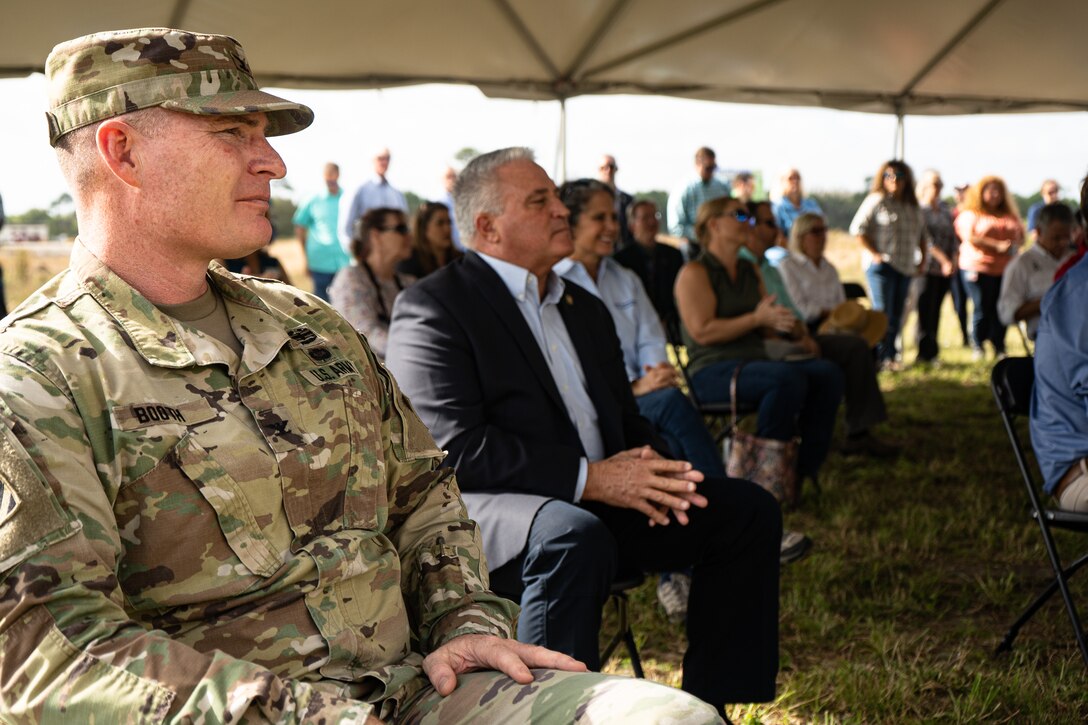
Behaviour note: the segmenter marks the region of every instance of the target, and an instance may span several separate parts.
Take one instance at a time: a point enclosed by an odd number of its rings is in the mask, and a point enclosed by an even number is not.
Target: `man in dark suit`
[[[688,612],[689,647],[684,660],[683,688],[721,709],[725,703],[773,700],[777,667],[778,564],[781,518],[777,503],[763,490],[743,480],[703,480],[688,462],[665,459],[666,448],[639,414],[623,369],[621,350],[607,309],[590,293],[555,276],[550,267],[573,251],[566,209],[558,199],[555,186],[527,149],[506,149],[478,157],[461,173],[454,194],[459,225],[473,252],[400,293],[394,308],[387,363],[455,467],[469,513],[481,525],[493,588],[522,601],[519,639],[553,646],[598,668],[597,640],[601,610],[616,570],[668,571],[694,567]]]
[[[678,314],[673,290],[677,275],[684,262],[682,253],[674,247],[656,241],[660,225],[660,215],[654,203],[646,198],[636,202],[628,208],[628,223],[634,242],[615,253],[614,260],[638,274],[663,324],[667,329],[678,322]]]

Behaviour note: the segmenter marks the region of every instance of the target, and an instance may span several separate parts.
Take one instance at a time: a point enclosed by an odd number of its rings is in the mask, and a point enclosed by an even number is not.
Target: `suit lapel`
[[[579,304],[586,304],[588,300],[588,292],[584,295],[587,299],[580,300],[568,290],[572,283],[568,282],[567,289],[558,306],[566,328],[577,353],[586,381],[587,390],[598,416],[598,426],[607,452],[622,450],[622,441],[613,440],[611,433],[617,429],[615,420],[616,402],[612,399],[607,380],[601,370],[601,363],[596,352],[600,345],[608,343],[595,334],[587,323],[589,310],[579,309]]]
[[[465,264],[469,269],[472,283],[479,291],[507,329],[547,393],[558,406],[565,418],[569,417],[553,377],[541,350],[509,291],[496,272],[474,252],[468,252],[465,258]]]

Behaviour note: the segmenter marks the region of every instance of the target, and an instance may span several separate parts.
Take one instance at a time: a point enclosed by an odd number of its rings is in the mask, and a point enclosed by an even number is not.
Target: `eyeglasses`
[[[901,180],[905,177],[903,173],[889,170],[884,173],[884,179],[889,180],[893,179],[896,180]]]
[[[400,223],[393,226],[385,227],[381,227],[380,230],[382,232],[395,232],[402,235],[407,235],[409,232],[409,226],[405,223]]]

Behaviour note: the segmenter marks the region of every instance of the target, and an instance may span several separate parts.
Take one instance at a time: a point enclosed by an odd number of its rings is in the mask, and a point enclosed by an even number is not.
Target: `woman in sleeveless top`
[[[377,357],[383,360],[387,347],[388,332],[394,299],[402,289],[415,281],[414,277],[395,272],[396,264],[408,258],[411,249],[407,219],[399,209],[377,208],[370,210],[356,222],[352,243],[353,265],[339,270],[329,288],[330,302],[366,339]]]
[[[843,396],[844,382],[841,370],[834,363],[814,357],[820,352],[798,319],[765,292],[758,270],[737,254],[752,232],[749,215],[740,200],[721,198],[703,203],[696,218],[696,232],[705,251],[681,270],[676,283],[676,294],[682,325],[682,336],[688,352],[693,384],[700,399],[709,402],[730,401],[730,385],[735,368],[744,361],[737,388],[738,402],[758,407],[757,436],[784,441],[801,436],[798,470],[800,476],[815,479],[829,451],[837,410]],[[769,361],[764,340],[769,336],[793,339],[813,356],[807,359],[786,361]]]

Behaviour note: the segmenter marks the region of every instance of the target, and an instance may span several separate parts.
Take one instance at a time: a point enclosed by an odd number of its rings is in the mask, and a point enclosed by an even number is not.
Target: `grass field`
[[[1056,598],[1023,630],[1012,653],[995,659],[990,654],[1008,625],[1049,577],[1037,527],[1026,514],[1026,498],[988,388],[988,364],[971,362],[947,309],[942,326],[943,366],[881,374],[891,419],[879,432],[903,445],[905,454],[893,464],[832,455],[822,474],[822,497],[807,495],[800,509],[787,515],[787,526],[807,532],[816,542],[811,556],[783,570],[781,601],[781,668],[778,701],[767,705],[733,708],[735,721],[753,723],[900,723],[904,722],[1077,723],[1088,721],[1088,674],[1073,643],[1066,614]],[[657,608],[653,579],[632,594],[631,613],[648,677],[678,685],[684,641],[683,627],[670,624]],[[45,259],[1,250],[10,305],[64,265],[63,257]],[[852,240],[836,234],[828,252],[846,280],[860,280],[860,265]],[[281,240],[272,249],[298,281],[298,245]],[[1060,549],[1072,552],[1076,538],[1058,535]],[[614,659],[608,670],[630,673],[627,660]],[[1088,602],[1088,585],[1074,581],[1074,593]],[[736,582],[734,596],[746,596],[744,582]],[[1009,333],[1010,352],[1017,354],[1019,341]],[[909,349],[914,335],[908,319],[906,341]]]

